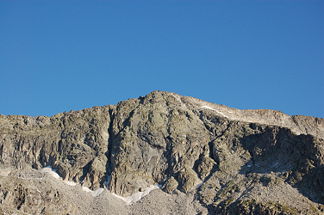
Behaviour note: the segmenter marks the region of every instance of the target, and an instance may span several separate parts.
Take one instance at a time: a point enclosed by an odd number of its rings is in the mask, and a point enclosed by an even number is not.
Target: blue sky
[[[61,112],[108,104],[115,104],[119,101],[144,95],[154,90],[164,90],[242,109],[275,109],[286,113],[324,117],[324,0],[261,0],[257,1],[205,0],[152,0],[142,1],[104,0],[80,1],[66,0],[62,1],[38,0],[0,0],[0,114],[37,115],[51,115]]]

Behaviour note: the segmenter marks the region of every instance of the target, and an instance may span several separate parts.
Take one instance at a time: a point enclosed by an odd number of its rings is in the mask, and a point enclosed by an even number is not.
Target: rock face
[[[172,93],[156,91],[146,96],[121,102],[114,106],[97,107],[60,114],[50,117],[0,116],[0,204],[7,213],[14,213],[54,214],[52,206],[66,197],[55,194],[55,190],[47,190],[39,184],[32,188],[28,188],[25,182],[19,179],[19,172],[27,170],[36,171],[48,166],[54,169],[65,181],[72,181],[94,190],[101,187],[107,188],[110,192],[123,196],[129,196],[137,192],[141,192],[151,185],[158,183],[168,196],[179,192],[193,197],[193,201],[212,214],[324,214],[324,119],[301,116],[290,116],[273,110],[241,110],[213,104],[189,97],[185,97]],[[80,214],[80,209],[70,201],[69,206],[56,213],[63,214]],[[35,197],[41,206],[33,207],[30,197],[40,187],[49,194]],[[191,214],[204,213],[201,208]]]

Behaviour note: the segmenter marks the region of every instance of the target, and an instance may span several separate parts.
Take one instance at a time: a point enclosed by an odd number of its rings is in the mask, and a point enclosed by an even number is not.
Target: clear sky
[[[89,107],[116,103],[125,99],[142,96],[154,90],[162,90],[195,97],[212,102],[242,109],[275,109],[286,113],[324,117],[324,0],[264,0],[252,1],[236,0],[146,0],[91,0],[85,1],[61,0],[0,0],[0,114],[37,115],[52,115],[64,111],[77,110]]]

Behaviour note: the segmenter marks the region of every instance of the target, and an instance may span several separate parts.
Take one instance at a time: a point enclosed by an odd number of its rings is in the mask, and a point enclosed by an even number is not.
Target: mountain
[[[324,214],[324,119],[304,116],[290,116],[280,112],[271,110],[241,110],[167,92],[155,91],[145,96],[120,102],[116,105],[111,105],[58,114],[51,117],[9,116],[0,115],[0,214],[230,214]]]

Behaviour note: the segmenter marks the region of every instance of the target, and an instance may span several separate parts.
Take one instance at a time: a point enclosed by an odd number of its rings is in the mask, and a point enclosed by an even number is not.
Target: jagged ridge
[[[270,187],[276,193],[279,186],[301,200],[309,202],[296,209],[291,202],[284,200],[279,196],[273,198],[300,212],[309,211],[311,207],[319,207],[324,202],[323,189],[323,153],[324,119],[300,116],[291,116],[271,110],[240,110],[206,102],[190,97],[183,97],[173,93],[155,91],[146,96],[121,102],[115,106],[96,107],[79,111],[74,111],[49,117],[0,116],[0,162],[3,167],[12,167],[19,169],[31,167],[35,169],[51,166],[65,179],[77,182],[94,189],[105,186],[115,193],[126,196],[157,183],[162,185],[165,191],[171,193],[176,189],[186,193],[197,192],[197,200],[211,212],[234,214],[234,208],[239,208],[245,213],[260,213],[260,207],[272,207],[282,211],[282,207],[257,203],[270,201],[266,196],[255,196],[255,192],[264,192],[264,187]],[[244,207],[252,199],[257,206]],[[298,189],[303,195],[298,196],[293,189]],[[109,175],[110,181],[106,184]]]

